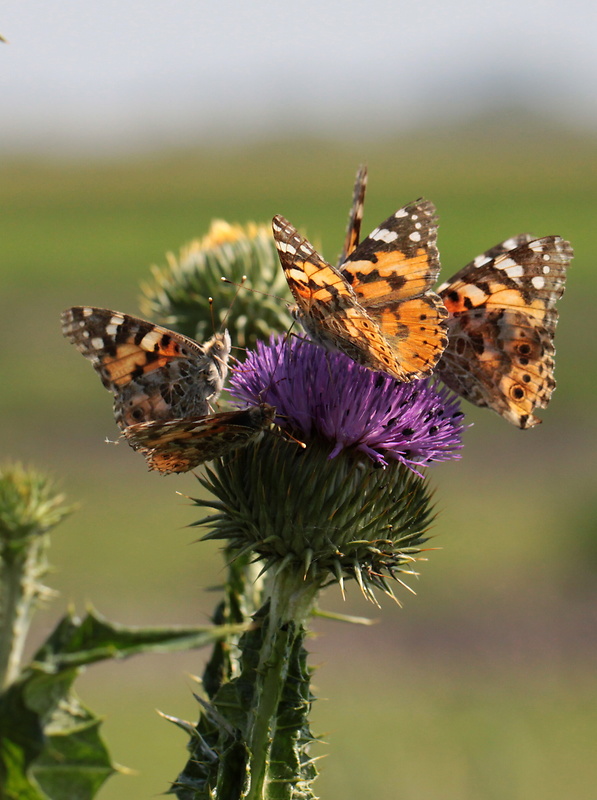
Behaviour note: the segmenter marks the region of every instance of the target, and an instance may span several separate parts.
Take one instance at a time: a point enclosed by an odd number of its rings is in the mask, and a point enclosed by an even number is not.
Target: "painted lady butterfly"
[[[92,364],[99,374],[103,384],[114,395],[114,413],[117,425],[123,430],[132,424],[160,419],[172,419],[209,414],[209,404],[217,399],[223,387],[231,345],[228,332],[216,333],[206,344],[200,344],[189,338],[144,320],[106,309],[86,307],[72,307],[62,314],[63,333]]]
[[[567,268],[573,255],[571,244],[558,236],[538,238],[524,234],[503,242],[472,261],[438,289],[449,313],[448,327],[449,343],[437,368],[437,374],[447,386],[477,406],[488,407],[522,429],[529,428],[541,422],[534,414],[535,409],[547,407],[556,384],[553,376],[555,351],[553,341],[558,315],[554,304],[563,294]]]
[[[448,311],[448,344],[435,371],[449,388],[476,405],[490,408],[520,428],[529,428],[541,422],[533,413],[536,408],[546,408],[555,387],[553,338],[558,315],[554,305],[563,294],[566,271],[573,254],[571,244],[557,236],[537,238],[529,234],[523,234],[502,242],[476,258],[437,289]],[[361,169],[357,175],[344,252],[345,258],[357,247],[366,185],[366,170]]]
[[[361,218],[365,174],[364,170],[359,173],[344,251],[346,256],[337,268],[323,260],[308,241],[282,216],[273,218],[273,234],[286,279],[297,303],[294,313],[313,340],[330,349],[338,349],[365,367],[387,373],[402,381],[412,381],[432,372],[447,343],[445,320],[447,313],[441,300],[430,288],[439,274],[439,259],[436,243],[437,223],[434,206],[423,199],[406,206],[387,219],[357,246]]]
[[[208,415],[210,402],[215,402],[223,388],[231,346],[229,332],[217,333],[207,342],[203,344],[147,321],[106,309],[86,307],[73,307],[62,314],[63,333],[93,365],[106,388],[113,393],[115,419],[131,446],[144,454],[150,467],[164,473],[187,471],[206,461],[221,455],[256,438],[273,419],[274,410],[264,405],[245,410]]]

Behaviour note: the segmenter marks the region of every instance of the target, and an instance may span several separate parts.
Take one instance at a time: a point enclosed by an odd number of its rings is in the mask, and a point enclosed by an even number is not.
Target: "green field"
[[[382,800],[594,800],[597,796],[597,641],[597,600],[596,388],[597,340],[594,329],[597,282],[593,246],[597,201],[597,147],[587,139],[541,132],[500,138],[480,130],[356,145],[297,140],[234,150],[164,153],[118,161],[6,162],[0,165],[2,315],[2,455],[50,470],[81,509],[56,531],[51,556],[55,569],[48,582],[63,595],[39,615],[34,638],[40,640],[69,601],[81,611],[89,600],[106,616],[127,624],[204,623],[216,599],[204,589],[221,581],[221,562],[214,546],[194,543],[196,531],[184,528],[198,516],[176,492],[193,495],[199,486],[191,475],[166,478],[147,473],[139,456],[124,445],[105,445],[104,438],[117,439],[109,398],[88,363],[60,336],[59,311],[73,304],[92,304],[138,314],[138,287],[150,264],[165,262],[165,253],[206,232],[212,218],[264,221],[281,212],[310,236],[333,262],[341,246],[356,167],[365,161],[370,169],[364,228],[367,232],[402,204],[422,195],[436,202],[440,217],[440,250],[445,278],[483,250],[516,233],[559,234],[572,241],[576,251],[556,337],[558,389],[540,427],[521,432],[487,411],[464,407],[472,427],[466,434],[462,460],[431,470],[439,512],[428,562],[421,565],[416,598],[403,594],[404,610],[385,603],[382,613],[364,603],[354,586],[344,604],[334,588],[324,597],[325,608],[375,617],[379,624],[368,629],[320,622],[310,646],[316,677],[315,732],[326,734],[318,791],[324,800],[370,796]],[[165,790],[185,760],[184,735],[158,718],[154,708],[189,719],[197,715],[188,673],[201,674],[204,653],[144,658],[91,668],[78,685],[83,701],[106,718],[104,729],[116,760],[140,774],[112,777],[100,794],[101,800],[151,797]]]

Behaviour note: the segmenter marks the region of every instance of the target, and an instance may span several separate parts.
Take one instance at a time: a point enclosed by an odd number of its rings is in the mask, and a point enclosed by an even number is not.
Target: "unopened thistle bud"
[[[244,226],[215,220],[207,235],[182,247],[178,256],[168,253],[166,267],[152,267],[153,278],[142,287],[141,307],[144,314],[156,321],[200,341],[207,339],[213,332],[211,297],[216,325],[224,321],[235,345],[242,348],[252,347],[258,338],[266,338],[272,333],[285,331],[292,322],[285,303],[280,298],[288,297],[288,288],[279,264],[276,248],[268,226],[251,223]],[[234,284],[243,284],[231,310],[231,300],[236,289],[228,283],[221,281],[222,276]]]

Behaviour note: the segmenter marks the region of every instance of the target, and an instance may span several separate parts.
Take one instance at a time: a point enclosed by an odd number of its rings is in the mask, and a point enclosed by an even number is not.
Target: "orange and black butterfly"
[[[434,371],[448,387],[477,406],[490,408],[520,428],[529,428],[542,421],[533,414],[537,408],[546,408],[555,387],[553,341],[558,315],[555,305],[563,293],[567,270],[573,255],[571,244],[557,235],[537,238],[529,234],[523,234],[506,240],[477,257],[437,289],[448,313],[447,323],[448,343]],[[358,244],[367,175],[361,171],[357,177],[344,252],[348,256]]]
[[[357,177],[353,205],[341,263],[336,268],[325,261],[283,216],[273,217],[273,233],[284,273],[297,305],[294,312],[313,340],[330,349],[339,350],[366,367],[389,374],[401,381],[411,381],[429,374],[433,371],[447,343],[445,320],[447,313],[441,299],[430,289],[438,277],[440,266],[436,244],[437,222],[434,206],[429,201],[419,200],[400,209],[382,223],[362,242],[358,243],[366,174],[363,169]]]
[[[229,332],[217,333],[203,344],[150,322],[107,309],[88,307],[72,307],[62,314],[63,333],[93,365],[106,388],[113,393],[115,420],[131,446],[143,453],[150,468],[163,473],[184,472],[258,438],[273,420],[276,410],[264,404],[242,410],[210,414],[210,403],[215,402],[223,388],[231,346]]]

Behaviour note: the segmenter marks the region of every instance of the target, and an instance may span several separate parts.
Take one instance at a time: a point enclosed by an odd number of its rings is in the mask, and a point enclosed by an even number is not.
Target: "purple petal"
[[[411,467],[458,457],[464,423],[457,398],[446,389],[426,380],[402,383],[389,376],[366,369],[343,354],[328,351],[303,339],[272,338],[269,344],[258,342],[255,350],[250,352],[245,362],[233,371],[231,393],[242,404],[269,403],[277,408],[276,422],[304,439],[323,438],[334,444],[330,457],[334,457],[345,448],[355,448],[380,465],[386,465],[389,459],[397,459]]]

